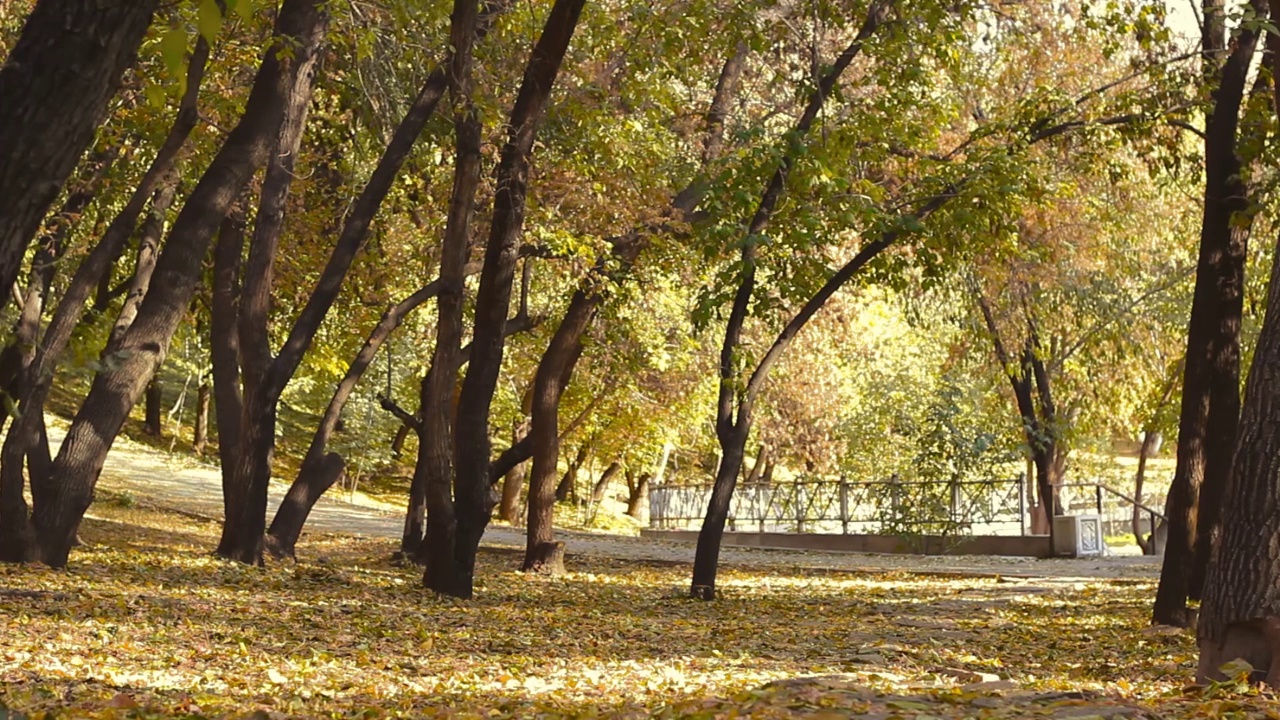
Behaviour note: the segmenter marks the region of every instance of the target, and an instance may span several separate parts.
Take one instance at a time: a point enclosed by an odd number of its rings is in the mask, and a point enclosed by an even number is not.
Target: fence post
[[[959,510],[959,504],[960,486],[957,480],[953,480],[950,485],[950,506],[949,510],[950,520],[950,524],[958,527],[961,521]]]
[[[840,481],[839,488],[840,518],[842,526],[842,534],[848,534],[850,517],[849,508],[849,501],[848,484],[846,479],[843,476]]]
[[[1026,475],[1021,473],[1016,480],[1018,489],[1020,533],[1023,537],[1027,535],[1027,508],[1026,487],[1025,483]]]
[[[797,524],[797,533],[806,533],[805,518],[806,509],[804,501],[804,485],[797,481],[794,486],[793,503],[794,501]]]

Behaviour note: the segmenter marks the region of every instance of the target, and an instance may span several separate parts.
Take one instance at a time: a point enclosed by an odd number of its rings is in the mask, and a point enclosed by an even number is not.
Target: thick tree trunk
[[[125,206],[108,227],[101,240],[81,263],[64,291],[30,366],[29,378],[18,405],[22,412],[21,427],[12,428],[7,436],[0,466],[9,463],[12,467],[0,468],[0,476],[15,484],[20,495],[22,486],[22,458],[34,458],[30,470],[33,494],[47,499],[55,496],[49,487],[53,482],[52,463],[44,425],[44,406],[58,362],[83,314],[89,296],[119,254],[161,178],[168,172],[197,121],[196,103],[208,52],[207,45],[199,39],[188,69],[186,90],[173,125],[157,154]],[[6,554],[36,559],[35,532],[31,518],[25,517],[26,503],[0,501],[0,507],[23,511],[23,517],[7,517],[0,511],[0,525],[11,525],[9,535],[29,543],[29,547],[16,549]],[[78,527],[78,519],[67,524]],[[73,529],[66,534],[75,538]]]
[[[533,458],[529,481],[526,535],[526,551],[522,566],[525,571],[543,567],[547,549],[554,540],[554,501],[563,499],[561,486],[553,486],[559,460],[559,402],[564,389],[583,350],[582,335],[598,308],[597,302],[571,302],[569,311],[549,343],[536,371],[532,393],[530,437],[532,444]],[[574,490],[577,472],[589,451],[589,443],[584,443],[561,483],[565,494]],[[585,292],[579,289],[573,299],[577,301]]]
[[[300,62],[283,62],[274,46],[266,52],[239,124],[230,134],[179,214],[156,265],[153,282],[133,324],[120,345],[124,358],[114,366],[100,371],[66,435],[52,469],[57,490],[50,504],[35,509],[34,519],[46,563],[59,568],[65,564],[73,529],[93,499],[93,490],[107,453],[127,416],[164,357],[171,336],[186,312],[212,235],[257,168],[266,163],[287,99],[295,90]],[[274,36],[292,38],[293,57],[302,57],[316,51],[328,23],[323,3],[316,0],[285,0],[276,18]]]
[[[586,0],[556,0],[547,18],[542,33],[531,54],[509,122],[510,136],[503,148],[497,173],[493,215],[476,302],[472,347],[469,365],[460,392],[455,431],[457,465],[453,483],[456,522],[455,549],[447,594],[468,598],[472,595],[475,558],[481,538],[496,503],[489,483],[491,451],[489,432],[489,412],[504,353],[504,326],[509,310],[519,239],[523,226],[530,160],[538,127],[547,106],[553,86]]]
[[[423,382],[420,409],[422,416],[419,451],[426,512],[425,547],[419,557],[425,561],[423,584],[438,593],[467,597],[470,593],[469,583],[465,589],[454,557],[457,532],[454,471],[454,416],[452,400],[462,344],[465,292],[463,268],[468,255],[475,196],[480,181],[482,128],[471,102],[474,33],[477,21],[476,4],[469,0],[456,1],[451,20],[451,38],[454,48],[450,70],[450,89],[457,111],[454,119],[455,137],[455,172],[441,255],[436,341],[430,370]]]
[[[297,69],[296,83],[286,101],[273,150],[267,165],[241,286],[238,326],[243,399],[237,462],[232,477],[238,501],[224,518],[223,533],[216,552],[222,557],[254,565],[263,564],[265,517],[274,449],[278,400],[285,384],[276,382],[275,371],[279,359],[271,356],[269,328],[275,265],[290,191],[310,105],[319,56],[318,47],[303,50],[291,59]]]
[[[21,34],[0,71],[0,309],[7,303],[25,252],[49,208],[94,137],[94,133],[120,83],[123,72],[131,64],[158,4],[157,0],[40,0],[27,18]]]
[[[1263,680],[1273,687],[1280,687],[1280,378],[1275,371],[1280,365],[1280,252],[1271,271],[1268,307],[1247,384],[1238,446],[1225,500],[1220,545],[1210,564],[1198,626],[1200,656],[1198,676],[1202,681],[1224,679],[1220,666],[1239,657],[1253,665],[1256,680]]]
[[[1217,521],[1218,507],[1229,476],[1239,410],[1239,327],[1249,224],[1236,216],[1249,210],[1250,194],[1241,175],[1243,168],[1237,137],[1248,72],[1258,43],[1259,30],[1251,26],[1237,31],[1225,63],[1216,64],[1227,48],[1226,10],[1215,0],[1206,3],[1204,38],[1208,76],[1217,81],[1205,134],[1205,185],[1199,256],[1188,333],[1175,473],[1168,500],[1169,535],[1153,612],[1155,623],[1187,627],[1195,620],[1185,601],[1199,595]],[[1266,3],[1255,3],[1260,18],[1267,15]]]

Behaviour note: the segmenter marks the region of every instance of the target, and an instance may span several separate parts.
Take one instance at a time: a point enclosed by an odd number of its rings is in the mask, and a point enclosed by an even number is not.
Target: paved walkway
[[[851,571],[902,571],[1036,577],[1066,582],[1093,579],[1153,579],[1159,575],[1158,558],[1120,557],[1045,560],[986,556],[921,556],[813,552],[725,547],[720,555],[724,564],[793,569],[799,567]],[[192,458],[170,456],[122,438],[114,444],[99,484],[103,490],[129,494],[160,506],[220,519],[223,512],[219,469]],[[343,501],[341,492],[332,492],[318,503],[310,516],[307,528],[313,530],[399,539],[403,522],[400,508],[357,496],[358,503]],[[570,565],[575,554],[643,561],[692,563],[693,546],[599,533],[563,531],[559,534],[566,541]],[[521,529],[491,524],[482,541],[485,546],[523,549],[525,540]],[[270,489],[270,518],[288,486],[274,481]],[[51,417],[49,430],[51,443],[60,444],[66,425]],[[306,558],[306,533],[299,541],[299,555]]]

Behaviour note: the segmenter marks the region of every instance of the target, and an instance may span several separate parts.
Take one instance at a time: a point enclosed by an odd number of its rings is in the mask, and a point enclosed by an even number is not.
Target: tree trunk
[[[391,444],[391,450],[394,458],[398,460],[402,457],[404,445],[407,439],[409,434],[413,429],[410,425],[402,423],[397,429]]]
[[[762,443],[755,462],[746,480],[746,485],[754,484],[759,482],[765,468],[769,462],[769,449],[768,445]]]
[[[628,476],[628,497],[626,514],[642,522],[648,521],[648,499],[651,477],[650,473],[641,473],[636,481],[632,482],[630,470]]]
[[[0,71],[0,309],[6,305],[27,248],[49,208],[91,141],[112,97],[118,89],[124,70],[131,65],[158,4],[157,0],[40,0],[27,18],[21,34]]]
[[[728,427],[726,432],[717,433],[722,453],[706,515],[698,537],[691,587],[691,597],[702,600],[713,600],[716,596],[716,581],[718,573],[718,559],[724,530],[727,520],[733,493],[742,467],[751,416],[739,414],[738,427]]]
[[[554,500],[563,500],[575,489],[576,471],[566,474],[553,493],[547,492],[559,463],[558,418],[559,402],[571,379],[578,358],[583,350],[583,338],[605,297],[601,276],[617,281],[632,267],[649,241],[652,232],[638,230],[615,240],[608,260],[601,260],[592,271],[593,278],[575,292],[562,320],[541,359],[535,375],[531,408],[534,461],[530,481],[526,556],[525,565],[533,563],[543,545],[553,539]],[[739,44],[722,68],[707,116],[702,161],[704,168],[718,157],[724,123],[745,62],[746,47]],[[705,193],[705,183],[695,181],[675,196],[671,210],[674,219],[685,222]]]
[[[282,234],[287,203],[313,91],[319,47],[305,48],[291,59],[297,70],[296,81],[285,103],[277,133],[277,139],[266,168],[252,236],[242,278],[238,322],[243,399],[237,460],[232,476],[238,502],[230,506],[216,553],[222,557],[258,566],[263,563],[266,506],[274,451],[278,401],[284,385],[276,382],[275,371],[280,358],[271,356],[269,328],[275,263]]]
[[[719,551],[733,491],[742,466],[751,425],[754,400],[776,359],[808,320],[845,281],[867,261],[869,252],[877,253],[887,245],[885,238],[869,244],[819,291],[788,324],[759,364],[744,389],[736,370],[742,331],[750,306],[755,283],[756,241],[772,219],[795,158],[795,150],[785,154],[762,193],[760,201],[747,229],[741,252],[742,267],[738,289],[735,294],[722,345],[719,366],[720,383],[715,429],[723,452],[705,519],[699,534],[691,586],[692,597],[705,600],[714,600]],[[791,133],[797,141],[807,135],[842,73],[861,51],[866,41],[888,18],[888,3],[873,2],[858,34],[823,75],[810,97],[804,113]]]
[[[202,377],[200,386],[198,386],[192,449],[194,454],[201,457],[205,452],[208,439],[208,426],[209,410],[211,402],[211,385],[207,377]]]
[[[1139,454],[1137,469],[1135,474],[1134,501],[1132,520],[1132,530],[1138,545],[1144,555],[1153,555],[1156,527],[1153,521],[1151,529],[1152,542],[1148,542],[1141,531],[1141,523],[1143,512],[1140,506],[1142,502],[1146,467],[1148,459],[1160,441],[1160,433],[1152,431],[1144,431]]]
[[[592,488],[591,499],[591,503],[598,506],[605,498],[609,484],[622,467],[620,462],[615,460],[608,466],[599,479]]]
[[[158,378],[153,378],[146,388],[144,406],[144,420],[143,433],[158,438],[162,436],[162,414],[163,394],[162,385]]]
[[[172,175],[156,191],[151,204],[151,209],[145,221],[141,232],[133,276],[129,284],[124,304],[113,326],[103,354],[104,358],[117,352],[125,334],[137,316],[138,309],[149,287],[154,270],[167,213],[177,190],[177,177]]]
[[[1188,333],[1175,473],[1168,500],[1169,535],[1153,612],[1154,623],[1188,627],[1195,620],[1185,601],[1199,594],[1217,520],[1218,508],[1230,472],[1239,410],[1239,338],[1244,264],[1247,251],[1248,223],[1237,217],[1249,209],[1250,193],[1242,177],[1243,165],[1238,146],[1239,119],[1250,64],[1254,56],[1260,31],[1252,25],[1235,32],[1229,55],[1219,67],[1218,60],[1227,50],[1226,13],[1221,4],[1212,0],[1205,5],[1204,41],[1207,77],[1217,81],[1205,134],[1205,185],[1199,255]],[[1262,18],[1268,13],[1265,3],[1256,3]],[[1256,87],[1264,86],[1260,75]]]
[[[510,136],[503,148],[497,170],[493,217],[477,294],[470,360],[459,398],[455,432],[457,464],[454,480],[456,527],[449,594],[468,599],[472,594],[476,552],[495,503],[489,480],[490,455],[489,412],[504,353],[504,326],[509,308],[520,234],[523,228],[530,160],[538,127],[565,54],[586,0],[556,0],[530,57],[509,122]]]
[[[11,339],[0,352],[0,389],[14,405],[21,400],[29,380],[39,340],[41,322],[57,267],[65,253],[67,239],[78,218],[95,196],[102,181],[118,154],[118,147],[106,153],[99,153],[80,178],[75,188],[49,223],[50,227],[39,241],[38,248],[32,259],[27,286]],[[0,426],[6,420],[10,409],[9,402],[0,407]]]
[[[1198,676],[1203,681],[1224,679],[1220,667],[1227,662],[1241,657],[1255,668],[1254,678],[1280,688],[1280,380],[1275,369],[1280,366],[1280,252],[1272,266],[1267,310],[1247,384],[1237,452],[1225,499],[1220,545],[1210,564],[1198,626],[1200,656]]]
[[[18,404],[23,417],[7,435],[0,463],[2,482],[9,483],[10,502],[0,500],[0,524],[11,527],[7,535],[30,545],[1,553],[35,560],[39,554],[35,546],[36,534],[21,497],[23,457],[32,459],[30,471],[33,497],[51,498],[55,495],[49,487],[53,482],[52,463],[44,425],[44,407],[58,362],[83,314],[88,297],[124,245],[162,176],[168,172],[196,122],[196,102],[208,53],[208,45],[199,39],[188,69],[186,90],[173,125],[160,149],[124,208],[109,225],[101,240],[81,263],[65,289],[37,350]],[[22,517],[8,516],[4,512],[22,510]],[[68,525],[78,527],[78,519]],[[75,538],[73,529],[66,534]],[[18,498],[12,498],[15,486]]]
[[[524,483],[526,470],[521,462],[512,467],[504,476],[499,513],[500,519],[514,526],[519,522],[520,500],[520,492]],[[516,421],[512,436],[512,447],[516,447],[529,433],[529,420]]]
[[[266,52],[240,121],[228,137],[178,215],[154,271],[154,281],[120,347],[126,356],[116,365],[97,372],[90,390],[66,435],[52,469],[58,489],[50,504],[35,510],[34,520],[46,563],[59,568],[65,565],[72,531],[91,502],[94,487],[109,449],[132,407],[164,357],[171,336],[186,312],[212,235],[256,170],[267,161],[286,101],[298,81],[299,62],[283,62],[274,47]],[[328,20],[319,0],[285,0],[277,16],[274,36],[292,38],[295,58],[312,53],[321,42]]]
[[[577,476],[581,467],[585,464],[590,452],[590,440],[579,447],[576,457],[569,463],[566,471],[555,488],[553,494],[554,502],[567,502],[571,497],[576,500],[576,494]],[[530,522],[532,523],[535,502],[532,497],[533,487],[531,482],[530,517]],[[540,508],[543,503],[537,503]],[[546,519],[550,523],[550,516]],[[531,523],[530,528],[534,527]]]
[[[438,593],[464,597],[470,596],[469,582],[465,588],[455,558],[457,520],[454,495],[458,486],[453,475],[454,445],[454,416],[452,400],[462,343],[465,292],[463,268],[468,255],[475,196],[480,181],[482,126],[471,103],[474,32],[477,21],[476,4],[468,0],[456,1],[451,19],[451,38],[454,48],[450,69],[450,89],[457,111],[455,115],[455,172],[441,255],[440,276],[441,292],[437,302],[438,318],[431,368],[423,382],[420,409],[422,415],[419,454],[426,509],[425,547],[419,557],[425,561],[423,584]]]
[[[233,476],[238,459],[243,398],[239,372],[240,364],[238,325],[239,321],[239,280],[245,233],[245,220],[239,208],[231,211],[222,222],[214,252],[210,321],[210,357],[218,435],[218,456],[221,476],[225,518],[233,516],[233,508],[239,507],[241,502]]]

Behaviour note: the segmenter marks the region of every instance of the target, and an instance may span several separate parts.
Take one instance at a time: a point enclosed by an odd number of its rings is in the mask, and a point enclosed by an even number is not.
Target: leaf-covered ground
[[[85,543],[65,573],[34,567],[0,566],[0,718],[47,712],[73,717],[225,716],[550,718],[555,717],[786,717],[839,718],[1030,717],[1280,717],[1276,698],[1236,684],[1186,691],[1194,666],[1194,641],[1186,634],[1146,627],[1150,583],[1062,584],[899,575],[779,574],[732,567],[723,573],[724,600],[708,604],[683,598],[688,569],[571,557],[572,574],[552,580],[513,572],[518,557],[503,553],[482,554],[476,601],[435,599],[420,587],[418,569],[391,564],[386,542],[331,536],[307,539],[308,564],[247,568],[210,559],[216,525],[156,511],[107,506],[81,528]]]

